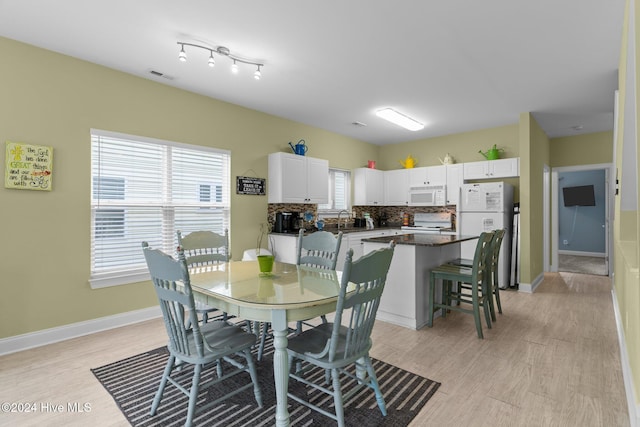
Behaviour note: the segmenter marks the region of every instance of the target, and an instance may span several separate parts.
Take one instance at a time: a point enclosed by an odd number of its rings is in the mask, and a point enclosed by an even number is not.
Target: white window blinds
[[[329,169],[329,180],[328,184],[329,188],[329,204],[318,204],[318,211],[327,214],[325,213],[337,212],[341,210],[350,210],[350,190],[351,180],[349,171],[337,169]]]
[[[146,240],[153,247],[173,255],[177,245],[176,230],[181,230],[185,234],[198,230],[209,230],[222,234],[229,228],[230,188],[230,155],[228,151],[176,143],[97,130],[91,130],[92,153],[91,224],[91,287],[96,288],[134,282],[149,279],[141,245]]]

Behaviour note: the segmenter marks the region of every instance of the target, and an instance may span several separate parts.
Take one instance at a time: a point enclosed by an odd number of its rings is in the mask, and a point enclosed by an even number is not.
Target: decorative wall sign
[[[265,189],[266,185],[266,180],[263,178],[246,177],[242,176],[237,176],[237,181],[236,194],[262,195],[266,195]]]
[[[52,187],[52,175],[53,147],[33,145],[6,141],[5,188],[17,189],[47,191],[51,191]]]

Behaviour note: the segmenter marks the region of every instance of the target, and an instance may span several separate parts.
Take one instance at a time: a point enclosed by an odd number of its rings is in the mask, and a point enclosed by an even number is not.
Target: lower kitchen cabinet
[[[296,264],[297,260],[297,247],[298,233],[293,234],[269,234],[269,248],[274,255],[276,261],[285,263]]]
[[[341,247],[338,257],[337,270],[342,270],[344,265],[348,249],[353,249],[353,261],[368,253],[364,248],[364,244],[361,240],[376,237],[404,234],[405,232],[399,229],[381,229],[376,231],[369,230],[360,232],[351,232],[344,235],[343,236]]]
[[[354,253],[353,260],[356,260],[366,253],[362,239],[392,235],[406,234],[403,230],[398,229],[370,230],[362,229],[367,231],[343,233],[343,236],[336,266],[336,269],[342,271],[348,250],[353,249]],[[298,234],[269,234],[269,248],[275,255],[276,261],[294,264],[297,262],[297,249]]]

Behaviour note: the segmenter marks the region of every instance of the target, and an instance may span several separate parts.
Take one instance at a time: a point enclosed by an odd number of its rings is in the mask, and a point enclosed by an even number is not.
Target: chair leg
[[[434,310],[435,285],[435,277],[434,273],[430,273],[429,286],[428,309],[427,324],[428,328],[433,326]]]
[[[501,302],[500,301],[500,289],[498,284],[497,281],[495,281],[493,287],[496,303],[498,310],[499,313],[502,314]]]
[[[297,321],[296,326],[296,335],[298,335],[302,333],[302,321]]]
[[[199,389],[200,375],[202,368],[202,364],[196,364],[194,367],[194,372],[192,381],[192,385],[190,391],[188,407],[187,418],[185,423],[185,427],[190,427],[192,426]]]
[[[342,396],[340,385],[339,373],[338,369],[331,369],[333,381],[334,404],[338,425],[338,427],[345,427],[344,418],[344,414]]]
[[[492,327],[492,319],[495,315],[494,313],[492,316],[492,312],[490,300],[485,296],[483,296],[483,300],[482,302],[485,319],[488,328],[491,329]]]
[[[488,283],[486,287],[483,283],[482,297],[483,301],[483,305],[485,308],[485,317],[487,321],[488,328],[491,328],[491,323],[496,321],[495,309],[493,303],[493,299],[492,284]]]
[[[245,357],[250,375],[254,386],[254,395],[257,403],[260,408],[263,407],[261,391],[258,382],[256,367],[250,349],[245,349],[243,353]]]
[[[257,360],[261,362],[264,351],[265,344],[269,323],[265,322],[261,323],[261,330],[262,328],[260,342],[258,351]]]
[[[473,314],[475,322],[478,338],[483,339],[482,325],[481,323],[479,305],[478,291],[477,286],[473,287],[472,294]]]
[[[150,415],[153,416],[155,415],[160,402],[169,376],[173,368],[175,361],[175,356],[170,356],[165,367],[160,383],[151,407]]]
[[[376,398],[377,403],[382,414],[385,416],[387,415],[387,412],[385,403],[384,398],[380,390],[376,375],[372,365],[370,357],[367,355],[365,358],[366,367],[370,382],[374,390]]]

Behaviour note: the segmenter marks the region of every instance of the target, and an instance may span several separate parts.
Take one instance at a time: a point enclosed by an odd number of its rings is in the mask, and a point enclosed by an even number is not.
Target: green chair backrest
[[[176,353],[186,356],[193,356],[204,357],[203,339],[199,327],[187,264],[183,250],[178,247],[178,260],[159,250],[150,248],[147,242],[142,242],[143,250],[146,261],[159,302],[169,339],[169,344]],[[194,337],[193,342],[194,346],[190,346],[188,337],[191,333]]]
[[[225,230],[225,234],[221,235],[208,230],[202,231],[196,231],[184,236],[179,229],[177,232],[178,246],[182,248],[184,252],[188,266],[201,266],[221,262],[227,262],[230,258],[229,247],[228,230]]]
[[[495,233],[492,231],[488,232],[484,232],[479,236],[474,255],[472,269],[472,281],[475,283],[480,283],[490,277],[489,273],[490,273],[492,250],[491,242]]]
[[[342,274],[339,294],[331,338],[328,344],[328,356],[330,363],[340,359],[356,359],[367,354],[371,344],[370,336],[373,328],[377,311],[386,281],[396,242],[392,241],[388,247],[371,252],[352,262],[353,250],[348,250]],[[349,316],[348,322],[342,317],[346,312]],[[355,286],[355,291],[348,292],[349,286]],[[343,329],[346,325],[346,337]]]
[[[304,230],[300,230],[298,240],[298,248],[297,265],[305,265],[336,270],[337,259],[341,244],[343,233],[339,232],[337,236],[330,232],[324,231],[318,231],[306,236],[304,234]]]

